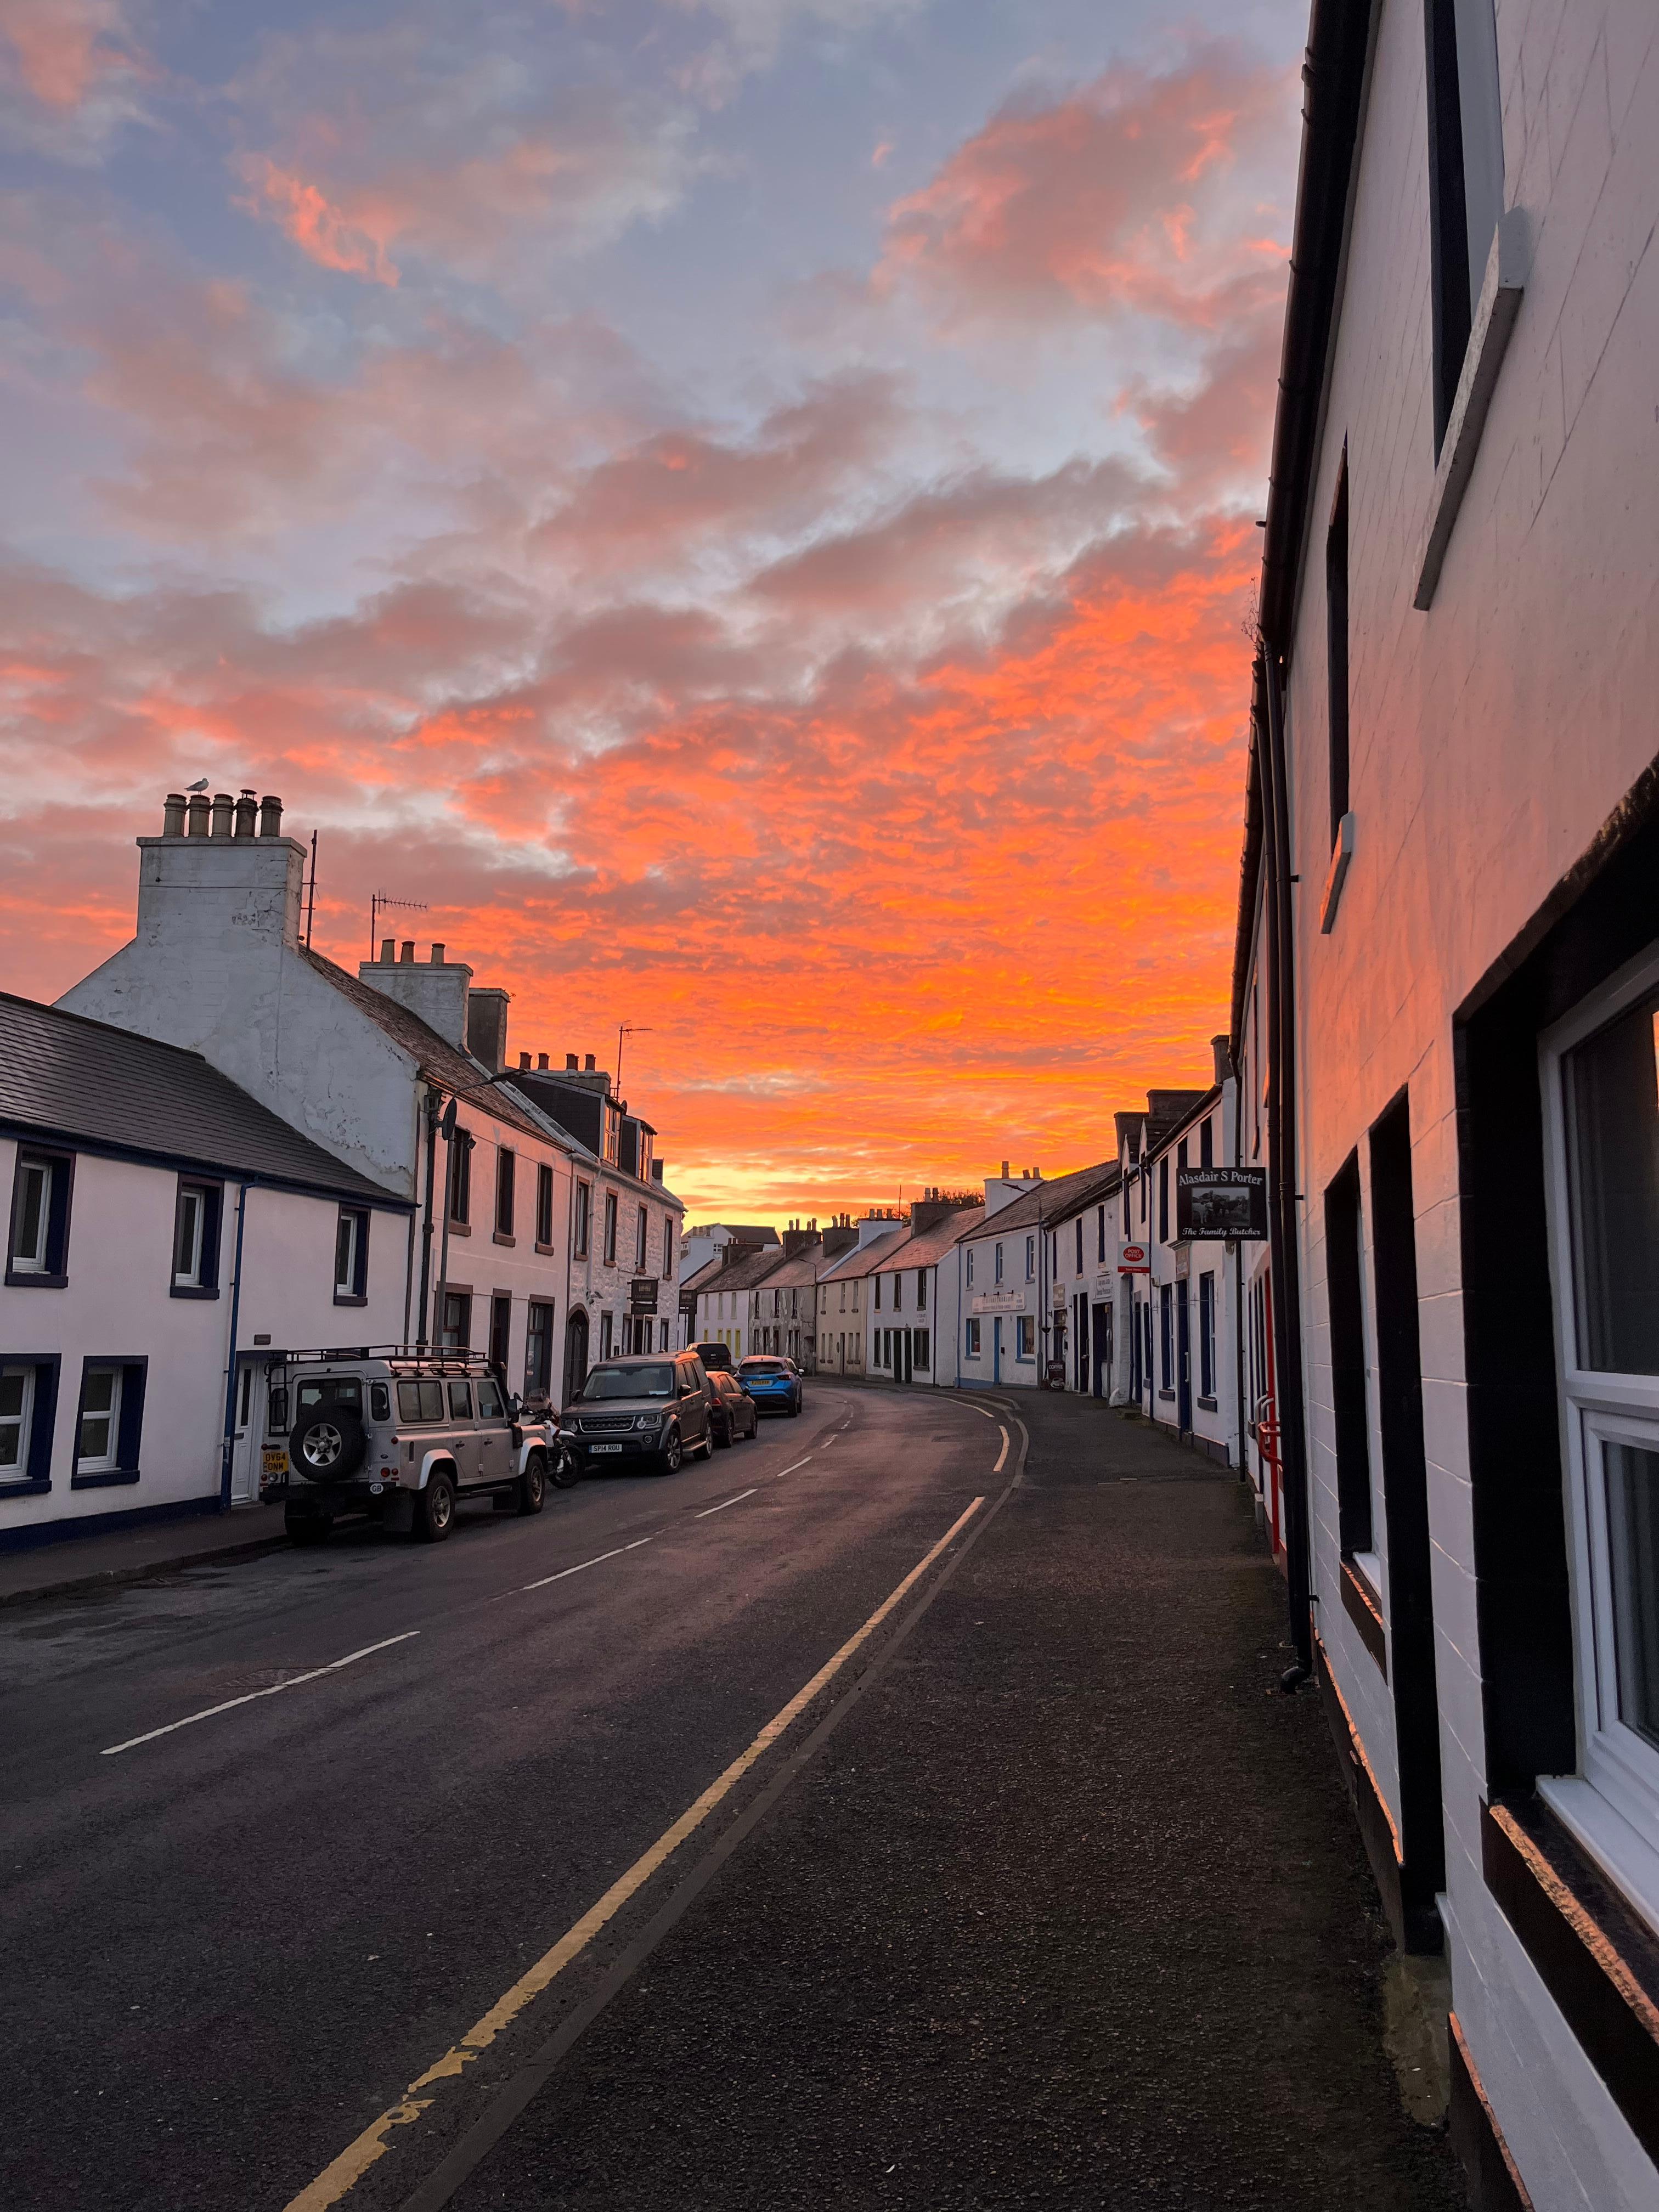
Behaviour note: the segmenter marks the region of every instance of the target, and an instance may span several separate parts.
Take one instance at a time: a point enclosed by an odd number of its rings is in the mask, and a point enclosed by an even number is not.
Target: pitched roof
[[[1153,1127],[1148,1150],[1149,1158],[1178,1139],[1215,1105],[1221,1096],[1221,1086],[1216,1085],[1206,1091],[1185,1094],[1191,1102],[1181,1113]]]
[[[750,1253],[723,1267],[716,1267],[716,1273],[705,1283],[700,1283],[699,1289],[710,1291],[746,1290],[769,1278],[772,1271],[782,1265],[782,1254],[781,1246],[773,1246],[757,1253]]]
[[[299,1133],[194,1052],[26,999],[0,993],[0,1122],[114,1152],[143,1155],[300,1188],[363,1199],[406,1210],[409,1202],[352,1169]]]
[[[957,1234],[956,1242],[966,1242],[982,1235],[1050,1225],[1056,1219],[1067,1218],[1067,1209],[1077,1203],[1087,1203],[1097,1186],[1115,1188],[1119,1172],[1116,1160],[1099,1163],[1037,1185],[1034,1188]]]
[[[814,1284],[818,1279],[823,1261],[822,1247],[813,1243],[780,1261],[765,1279],[770,1286],[781,1288]]]
[[[985,1211],[982,1202],[974,1206],[959,1209],[935,1222],[921,1232],[912,1232],[897,1249],[883,1254],[879,1265],[906,1267],[924,1267],[937,1263],[943,1255],[983,1223]]]
[[[897,1245],[907,1240],[909,1232],[904,1224],[895,1224],[891,1231],[872,1240],[862,1247],[854,1246],[823,1270],[818,1279],[847,1280],[863,1278],[874,1272],[877,1267]]]

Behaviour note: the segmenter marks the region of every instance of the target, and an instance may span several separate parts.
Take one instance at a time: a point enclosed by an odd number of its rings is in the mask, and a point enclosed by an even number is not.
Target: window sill
[[[337,1291],[333,1297],[333,1304],[337,1307],[362,1308],[367,1306],[368,1300],[366,1295],[340,1293]]]
[[[447,1224],[447,1233],[452,1237],[470,1237],[472,1232],[470,1224],[451,1220]]]
[[[66,1273],[52,1273],[8,1268],[3,1278],[6,1287],[57,1289],[67,1287],[68,1278]]]
[[[1650,2157],[1659,2160],[1659,1941],[1617,1888],[1606,1880],[1540,1796],[1484,1806],[1481,1815],[1482,1869],[1486,1885],[1590,2063],[1598,2072],[1631,2130]],[[1556,1782],[1553,1791],[1573,1787]]]
[[[1455,524],[1472,474],[1497,380],[1522,299],[1529,253],[1528,224],[1524,211],[1513,207],[1501,217],[1493,238],[1455,396],[1442,445],[1431,497],[1413,607],[1425,612],[1431,606]]]
[[[492,1232],[492,1243],[510,1248],[516,1245],[516,1236],[496,1230]]]
[[[1388,1677],[1387,1637],[1379,1594],[1369,1576],[1351,1554],[1341,1559],[1341,1595],[1344,1610],[1358,1631],[1360,1639],[1387,1680]]]
[[[75,1491],[137,1485],[142,1478],[139,1469],[116,1468],[84,1473],[76,1472],[71,1474],[70,1489]]]
[[[1195,1402],[1198,1408],[1207,1413],[1215,1413],[1218,1409],[1218,1401],[1214,1396],[1200,1395]]]
[[[50,1477],[25,1477],[0,1480],[0,1500],[38,1495],[48,1492],[52,1486]]]
[[[556,1248],[553,1243],[538,1239],[535,1243],[534,1249],[536,1255],[543,1256],[550,1256],[555,1253]]]
[[[1352,811],[1340,817],[1321,905],[1320,933],[1329,934],[1334,925],[1340,897],[1354,851],[1357,818]]]
[[[1175,1388],[1160,1386],[1158,1392],[1158,1395],[1160,1401],[1173,1401],[1177,1395]]]
[[[182,1285],[175,1284],[170,1287],[170,1297],[176,1298],[195,1300],[216,1300],[220,1294],[218,1286]]]

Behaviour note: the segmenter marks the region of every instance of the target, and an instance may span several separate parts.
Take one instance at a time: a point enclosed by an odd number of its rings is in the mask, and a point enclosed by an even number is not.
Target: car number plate
[[[587,1448],[594,1453],[620,1453],[624,1448],[620,1443],[594,1443]]]
[[[287,1456],[285,1449],[265,1448],[262,1455],[262,1473],[266,1475],[280,1475],[287,1472]]]

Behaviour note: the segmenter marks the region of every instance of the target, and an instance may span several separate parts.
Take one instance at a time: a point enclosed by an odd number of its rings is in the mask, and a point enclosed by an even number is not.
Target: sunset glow
[[[6,816],[0,906],[7,988],[51,1000],[131,934],[138,836],[159,830],[162,795],[196,780],[282,794],[294,835],[320,833],[315,944],[350,965],[368,953],[371,890],[425,904],[387,921],[511,990],[510,1048],[615,1057],[618,1024],[632,1023],[623,1079],[694,1218],[823,1215],[1030,1162],[1057,1174],[1113,1151],[1112,1113],[1156,1085],[1208,1082],[1210,1036],[1225,1025],[1242,806],[1250,620],[1295,164],[1299,24],[1280,8],[1191,16],[1177,37],[1150,6],[973,8],[891,0],[647,0],[612,9],[252,9],[213,26],[194,13],[80,0],[0,14],[0,109],[10,141],[1,254],[9,441],[1,623]]]

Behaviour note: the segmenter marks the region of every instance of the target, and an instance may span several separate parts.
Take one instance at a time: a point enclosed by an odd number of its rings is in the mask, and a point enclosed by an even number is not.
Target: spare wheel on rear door
[[[329,1482],[345,1479],[356,1472],[362,1462],[366,1447],[365,1430],[356,1413],[345,1405],[326,1403],[301,1415],[289,1438],[289,1460],[294,1470],[313,1482]]]

